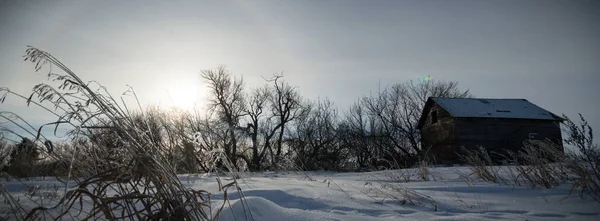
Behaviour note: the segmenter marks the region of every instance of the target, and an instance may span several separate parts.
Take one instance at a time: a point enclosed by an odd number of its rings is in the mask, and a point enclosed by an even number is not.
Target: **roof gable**
[[[439,105],[447,111],[454,117],[495,118],[522,119],[553,120],[559,121],[563,119],[554,114],[524,99],[495,99],[473,98],[430,98],[431,100]]]

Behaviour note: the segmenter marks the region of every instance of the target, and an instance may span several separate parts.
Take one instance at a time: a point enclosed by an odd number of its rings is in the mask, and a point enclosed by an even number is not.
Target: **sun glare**
[[[191,110],[198,104],[200,95],[200,85],[198,85],[198,82],[194,82],[182,80],[170,80],[166,85],[165,92],[167,96],[167,100],[163,102],[163,107],[164,106],[186,110]]]

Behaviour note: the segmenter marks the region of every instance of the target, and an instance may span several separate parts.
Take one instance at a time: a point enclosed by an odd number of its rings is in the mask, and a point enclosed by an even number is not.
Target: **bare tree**
[[[356,102],[351,106],[338,130],[339,130],[339,137],[341,144],[345,146],[350,152],[352,157],[354,157],[357,168],[372,168],[376,166],[377,160],[382,154],[380,153],[382,149],[377,141],[382,139],[381,129],[375,116],[369,114],[368,110],[360,102]]]
[[[335,170],[340,169],[345,165],[347,150],[337,142],[339,141],[337,131],[339,124],[339,120],[337,112],[332,102],[328,100],[324,100],[308,104],[304,106],[304,110],[295,123],[295,127],[293,131],[293,136],[289,139],[290,147],[295,152],[295,162],[298,167],[307,170],[317,170],[321,169],[330,170]]]
[[[362,103],[368,111],[368,114],[375,117],[379,123],[384,134],[393,146],[388,148],[387,151],[394,156],[394,160],[400,157],[410,165],[417,161],[423,151],[420,146],[420,135],[417,126],[421,113],[426,101],[430,97],[450,97],[459,98],[472,96],[468,91],[461,91],[458,87],[458,82],[428,81],[421,83],[410,82],[394,85],[381,91],[375,95],[362,98]]]
[[[226,141],[223,147],[225,154],[232,162],[234,167],[237,167],[237,158],[241,155],[238,151],[238,138],[236,133],[239,129],[239,124],[240,120],[245,114],[243,87],[243,80],[232,77],[230,72],[224,67],[222,66],[213,70],[204,70],[201,75],[208,85],[211,96],[208,103],[209,110],[214,111],[217,115],[218,119],[226,125],[225,134],[224,138]]]
[[[287,124],[297,118],[301,114],[300,96],[294,88],[285,82],[281,80],[282,75],[275,75],[268,81],[273,82],[271,101],[270,100],[272,115],[276,120],[276,124],[275,129],[278,129],[276,144],[276,152],[270,151],[271,155],[272,163],[276,164],[278,160],[282,155],[282,145]]]
[[[281,75],[274,75],[271,79],[267,79],[272,85],[255,89],[247,96],[246,109],[246,118],[248,121],[246,131],[249,136],[251,144],[250,150],[251,150],[250,158],[243,156],[248,165],[251,170],[258,170],[262,169],[263,164],[269,164],[265,166],[276,166],[283,153],[282,145],[289,122],[293,121],[299,115],[300,109],[300,97],[293,87],[284,82]],[[268,158],[265,153],[269,153]]]
[[[265,107],[271,95],[268,87],[264,87],[260,88],[254,89],[248,97],[246,108],[246,114],[249,119],[246,130],[251,140],[251,158],[249,159],[245,156],[243,156],[250,170],[256,171],[261,169],[261,164],[264,158],[266,151],[269,147],[270,143],[269,141],[272,136],[267,135],[262,142],[263,146],[260,145],[261,141],[259,139],[261,134],[260,131],[265,125]]]

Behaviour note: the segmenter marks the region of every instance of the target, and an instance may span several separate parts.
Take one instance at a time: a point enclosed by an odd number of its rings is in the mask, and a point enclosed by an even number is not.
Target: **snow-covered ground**
[[[567,184],[550,189],[505,186],[481,181],[465,181],[459,177],[457,172],[468,173],[469,169],[465,167],[431,168],[432,177],[430,181],[419,181],[415,176],[411,182],[392,182],[390,177],[400,174],[400,171],[386,171],[355,173],[313,172],[278,172],[246,173],[238,180],[250,209],[251,214],[244,215],[243,205],[238,193],[233,189],[229,189],[230,209],[227,204],[219,220],[244,220],[250,216],[255,220],[349,220],[515,220],[600,220],[600,203],[587,198],[582,199],[576,194],[568,195],[571,186]],[[180,180],[188,187],[205,190],[214,193],[214,205],[218,205],[224,196],[219,191],[215,175],[180,175]],[[23,194],[26,190],[21,182],[5,182],[5,187],[15,195]],[[51,186],[52,179],[30,181],[26,184]],[[231,178],[221,177],[223,182],[231,181]],[[416,176],[416,171],[411,169],[412,174]]]

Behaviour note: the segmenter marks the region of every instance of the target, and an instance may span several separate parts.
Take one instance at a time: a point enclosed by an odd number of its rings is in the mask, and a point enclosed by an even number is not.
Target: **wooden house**
[[[491,99],[469,98],[436,98],[432,97],[427,100],[418,124],[421,135],[421,141],[422,149],[427,152],[427,156],[433,156],[437,163],[448,164],[461,163],[457,155],[463,148],[472,149],[481,146],[490,151],[502,154],[509,150],[516,151],[523,147],[523,142],[527,140],[544,140],[548,139],[556,143],[562,152],[563,150],[560,123],[563,119],[552,113],[524,99]],[[497,154],[493,161],[499,163],[500,159]]]

